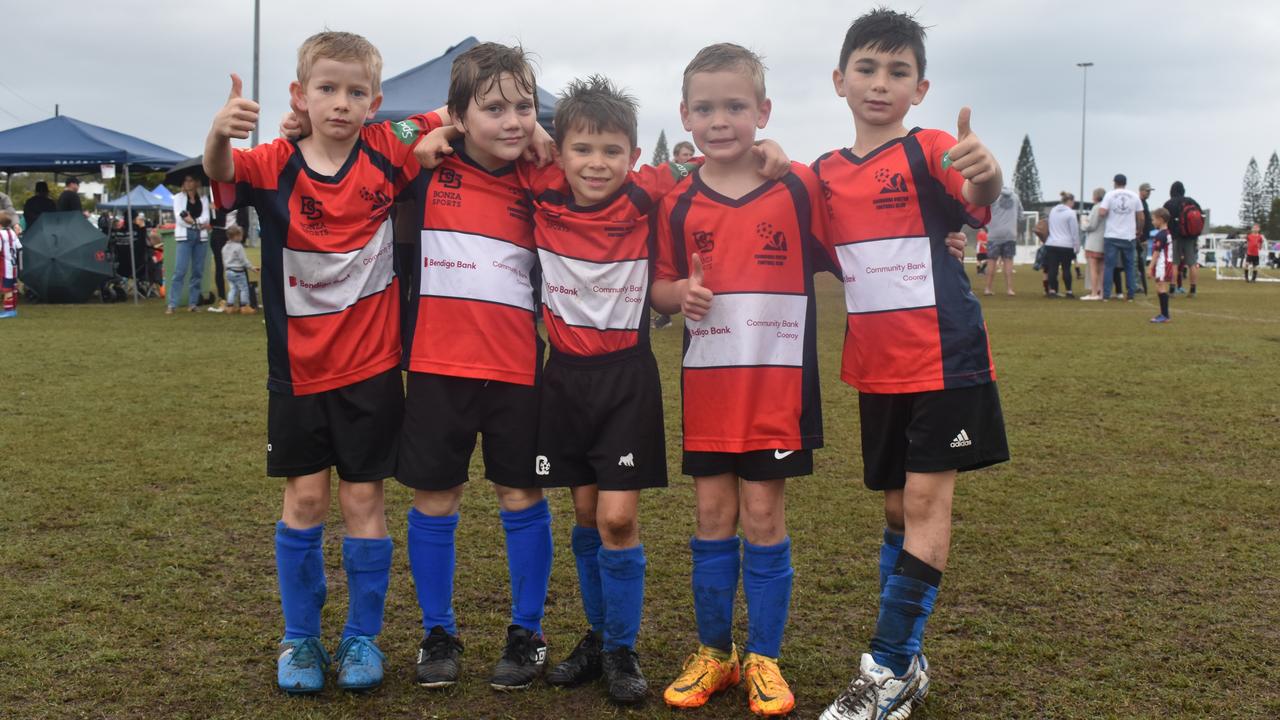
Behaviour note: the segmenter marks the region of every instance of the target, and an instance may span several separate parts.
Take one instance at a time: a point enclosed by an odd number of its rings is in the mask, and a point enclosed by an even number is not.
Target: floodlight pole
[[[1082,207],[1084,200],[1084,188],[1085,156],[1087,97],[1087,74],[1088,68],[1093,66],[1094,62],[1082,62],[1075,65],[1083,69],[1082,103],[1081,140],[1080,181],[1080,192],[1079,196]]]

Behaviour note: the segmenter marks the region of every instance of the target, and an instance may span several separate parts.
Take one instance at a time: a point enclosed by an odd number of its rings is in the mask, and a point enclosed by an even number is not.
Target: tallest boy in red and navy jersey
[[[392,552],[385,521],[382,480],[393,474],[403,395],[399,368],[398,294],[393,262],[390,204],[416,172],[411,147],[429,122],[424,116],[399,123],[364,126],[380,104],[381,55],[365,38],[348,33],[324,32],[307,39],[298,52],[298,80],[290,86],[294,106],[307,116],[315,133],[297,143],[282,139],[247,151],[231,150],[231,137],[245,138],[257,121],[258,105],[240,97],[240,79],[233,75],[231,96],[216,117],[206,143],[204,162],[220,207],[256,206],[262,223],[264,304],[268,339],[268,475],[286,477],[282,519],[276,526],[275,546],[285,630],[278,663],[278,685],[289,693],[320,692],[328,659],[319,637],[325,582],[322,554],[323,522],[330,507],[330,468],[336,464],[340,478],[339,499],[348,536],[343,541],[343,562],[348,574],[349,615],[337,656],[339,687],[353,690],[374,688],[382,681],[382,655],[374,640],[380,631]]]
[[[910,107],[922,101],[927,91],[923,29],[908,15],[881,8],[857,18],[846,34],[833,79],[837,94],[845,99],[854,117],[856,138],[852,147],[827,154],[813,164],[826,190],[831,219],[829,239],[843,274],[848,321],[841,378],[859,390],[865,485],[885,493],[886,526],[880,560],[882,590],[876,631],[853,682],[821,716],[826,720],[867,720],[890,716],[904,719],[928,691],[928,678],[921,648],[925,624],[933,608],[949,550],[952,498],[957,471],[975,469],[1009,459],[982,309],[971,291],[962,265],[946,255],[945,236],[965,224],[979,228],[990,218],[987,206],[999,196],[1002,176],[998,163],[969,128],[969,108],[960,110],[958,141],[940,130],[906,130],[903,120]]]

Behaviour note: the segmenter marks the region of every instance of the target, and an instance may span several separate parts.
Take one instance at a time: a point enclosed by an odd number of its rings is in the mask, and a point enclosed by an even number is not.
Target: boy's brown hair
[[[626,135],[633,150],[638,143],[637,118],[637,100],[631,95],[619,89],[607,78],[601,75],[592,75],[584,79],[576,79],[570,82],[561,95],[556,107],[554,123],[556,145],[562,145],[567,134],[571,129],[580,128],[589,133],[618,132]]]
[[[242,229],[238,226],[231,226],[227,228],[225,233],[228,240],[239,240],[243,239],[244,233]]]
[[[382,59],[378,50],[364,37],[353,33],[330,31],[325,30],[310,37],[298,48],[297,80],[305,89],[313,67],[318,60],[327,59],[347,63],[358,63],[363,65],[370,74],[372,95],[380,95],[382,64]]]
[[[473,100],[481,96],[497,83],[504,72],[510,74],[519,89],[532,97],[536,111],[538,98],[534,71],[522,47],[518,46],[512,47],[490,42],[478,44],[460,55],[454,60],[451,71],[447,103],[447,109],[450,116],[455,121],[464,117],[467,109]]]
[[[687,141],[679,141],[673,147],[671,151],[673,155],[677,153],[682,149],[688,149],[691,153],[696,152],[695,148],[691,142]]]
[[[917,62],[918,80],[925,79],[926,56],[925,51],[925,30],[913,16],[883,7],[879,7],[857,18],[848,29],[840,52],[838,70],[842,73],[846,71],[849,58],[854,51],[864,48],[887,53],[893,53],[908,48],[914,55]]]
[[[1163,207],[1159,207],[1152,211],[1153,218],[1158,218],[1167,224],[1168,224],[1171,218],[1171,215],[1169,211]]]
[[[762,102],[766,98],[765,77],[766,68],[759,55],[741,46],[731,43],[719,43],[705,47],[699,51],[684,70],[682,88],[682,100],[687,102],[690,79],[695,73],[728,71],[740,72],[750,78],[755,88],[757,100]]]

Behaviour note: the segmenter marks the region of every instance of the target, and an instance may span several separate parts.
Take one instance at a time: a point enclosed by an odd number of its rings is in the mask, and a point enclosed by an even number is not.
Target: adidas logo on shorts
[[[962,429],[958,435],[951,441],[950,446],[952,448],[968,447],[972,445],[972,442],[966,430]]]

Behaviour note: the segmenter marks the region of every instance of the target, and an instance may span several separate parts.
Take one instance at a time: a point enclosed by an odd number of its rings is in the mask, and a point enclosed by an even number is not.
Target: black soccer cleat
[[[514,624],[508,627],[507,641],[502,657],[496,665],[489,683],[493,689],[502,691],[526,690],[543,671],[546,661],[547,646],[542,637],[525,628]]]
[[[546,676],[547,683],[554,686],[565,687],[574,687],[600,678],[602,674],[602,635],[589,628],[585,635],[569,655],[550,670]]]
[[[451,635],[440,626],[434,626],[421,643],[416,664],[416,681],[420,686],[432,689],[439,689],[453,686],[458,682],[460,671],[460,657],[463,651],[463,645],[457,637]]]
[[[640,669],[637,653],[633,649],[624,647],[603,653],[602,664],[610,700],[621,705],[634,705],[644,702],[648,697],[648,684]]]

